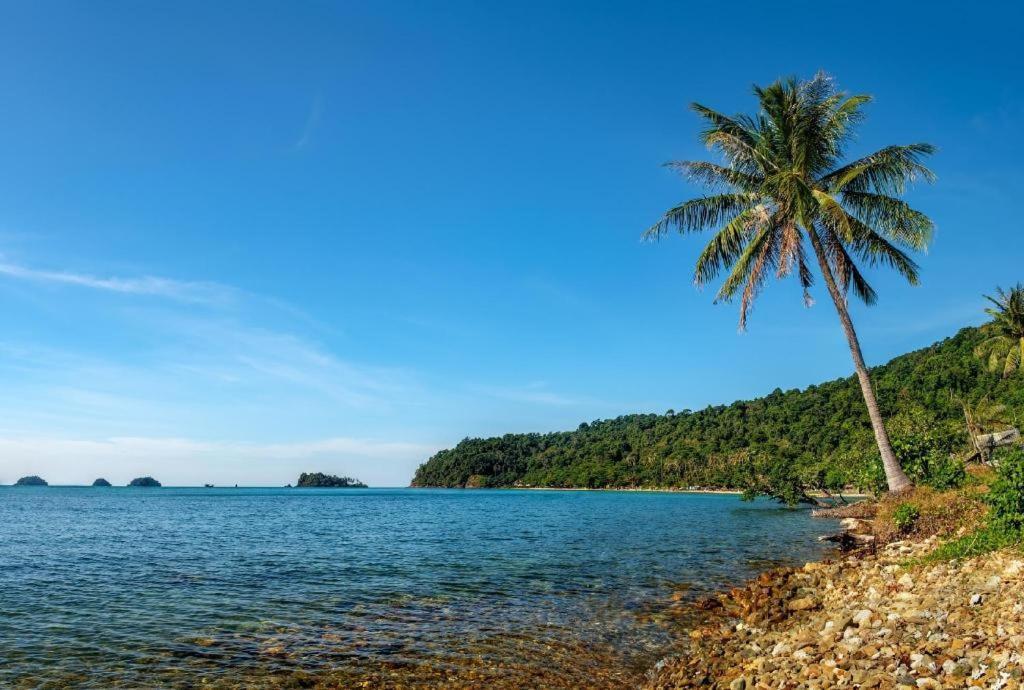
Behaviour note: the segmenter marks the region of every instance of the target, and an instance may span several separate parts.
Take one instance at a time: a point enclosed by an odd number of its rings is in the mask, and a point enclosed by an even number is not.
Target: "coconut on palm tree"
[[[1008,291],[998,288],[996,297],[984,295],[995,307],[984,310],[993,318],[993,322],[984,327],[991,335],[976,348],[976,354],[986,359],[989,369],[994,372],[1000,372],[1005,379],[1021,368],[1024,357],[1024,287],[1019,283]]]
[[[701,137],[706,146],[723,154],[724,164],[700,161],[678,161],[667,164],[714,191],[673,207],[644,236],[658,239],[674,228],[683,234],[712,229],[716,232],[697,260],[694,279],[698,287],[727,272],[715,301],[740,298],[740,328],[744,329],[751,304],[772,275],[780,278],[795,272],[806,301],[810,305],[809,289],[815,281],[814,263],[832,299],[847,339],[891,491],[902,491],[911,485],[893,452],[849,311],[846,295],[850,292],[866,304],[873,304],[878,296],[861,271],[861,266],[885,266],[897,270],[910,284],[918,283],[918,267],[906,251],[926,249],[934,223],[900,198],[911,181],[935,179],[922,160],[934,151],[932,145],[921,143],[885,147],[867,156],[844,163],[844,151],[870,97],[837,91],[828,75],[820,73],[809,81],[781,80],[763,88],[753,88],[760,105],[757,114],[729,117],[697,103],[691,107],[707,123]]]

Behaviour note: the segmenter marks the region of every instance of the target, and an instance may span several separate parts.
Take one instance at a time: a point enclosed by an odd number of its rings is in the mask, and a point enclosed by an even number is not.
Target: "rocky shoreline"
[[[968,560],[930,563],[921,560],[939,544],[935,535],[915,541],[897,541],[875,549],[870,545],[836,559],[766,572],[748,584],[698,604],[707,612],[703,623],[692,629],[679,654],[659,663],[650,675],[646,690],[668,690],[703,687],[748,690],[752,688],[970,688],[1024,689],[1024,554],[1014,549],[994,552]]]

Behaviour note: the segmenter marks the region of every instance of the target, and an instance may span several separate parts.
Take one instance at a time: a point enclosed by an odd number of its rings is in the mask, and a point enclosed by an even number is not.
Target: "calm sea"
[[[806,561],[823,555],[816,537],[836,526],[766,502],[744,503],[734,496],[660,493],[384,489],[380,490],[0,487],[0,687],[308,687],[312,685],[383,687],[632,687],[647,666],[668,651],[685,608],[674,602],[742,581],[769,564]]]

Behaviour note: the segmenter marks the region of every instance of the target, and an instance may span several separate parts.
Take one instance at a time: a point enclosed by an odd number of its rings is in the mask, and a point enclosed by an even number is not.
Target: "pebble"
[[[958,688],[1024,690],[1024,562],[1018,552],[997,552],[961,562],[907,566],[937,546],[933,538],[919,542],[904,541],[837,562],[809,563],[797,569],[779,569],[762,575],[750,584],[719,597],[721,605],[708,623],[687,639],[688,650],[668,660],[651,675],[645,690],[678,690],[702,687],[726,690],[860,688],[886,690],[940,690]]]

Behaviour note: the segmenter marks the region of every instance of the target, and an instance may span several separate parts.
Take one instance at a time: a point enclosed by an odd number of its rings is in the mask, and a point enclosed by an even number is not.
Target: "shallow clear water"
[[[765,502],[743,503],[735,496],[675,493],[374,489],[370,490],[2,487],[0,495],[0,687],[192,687],[199,684],[254,687],[331,678],[341,687],[361,678],[375,687],[401,682],[431,686],[462,678],[498,685],[626,687],[671,644],[671,594],[685,589],[688,598],[743,580],[770,563],[801,562],[823,554],[816,537],[835,525]]]

